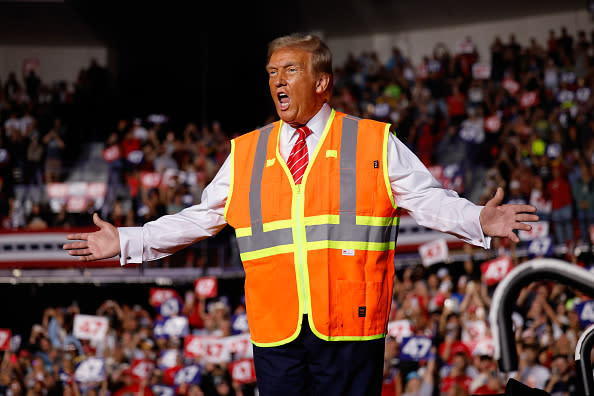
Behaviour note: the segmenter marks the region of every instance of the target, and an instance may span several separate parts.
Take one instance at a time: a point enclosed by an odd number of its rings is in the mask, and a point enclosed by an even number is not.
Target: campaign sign
[[[81,383],[100,382],[105,379],[105,363],[102,358],[94,357],[90,357],[77,364],[74,373],[74,378],[77,382]]]
[[[498,114],[496,114],[485,118],[484,124],[484,128],[488,131],[494,133],[494,132],[498,132],[501,128],[502,125],[501,118]]]
[[[178,371],[175,376],[174,380],[174,384],[178,386],[182,384],[199,384],[201,379],[201,371],[199,365],[191,365],[183,368]]]
[[[150,172],[146,171],[141,173],[140,178],[141,185],[146,189],[148,189],[157,188],[161,183],[161,174],[157,172]]]
[[[556,99],[558,103],[562,104],[568,102],[573,102],[574,98],[575,98],[575,94],[573,91],[565,90],[560,90],[557,94]]]
[[[574,308],[578,314],[580,323],[582,327],[586,327],[594,323],[594,300],[588,300],[577,304]]]
[[[472,74],[474,79],[489,79],[491,74],[491,64],[487,63],[482,63],[476,62],[472,67]]]
[[[421,257],[423,265],[428,267],[434,264],[447,261],[448,257],[448,248],[444,238],[428,242],[423,244],[419,246],[419,253]]]
[[[87,206],[88,202],[87,198],[83,196],[72,196],[67,198],[66,207],[67,212],[72,213],[79,213],[83,211]]]
[[[175,388],[164,385],[158,384],[157,385],[153,385],[151,388],[152,393],[156,396],[175,396]]]
[[[238,334],[245,333],[249,332],[249,327],[246,313],[242,313],[240,314],[236,314],[232,315],[231,319],[232,325],[231,324],[233,334]]]
[[[510,256],[504,255],[495,259],[487,261],[481,264],[481,271],[487,286],[491,286],[501,281],[512,269],[512,262]]]
[[[120,149],[118,145],[113,145],[103,150],[102,155],[104,160],[108,163],[109,163],[113,162],[121,157],[121,154]]]
[[[177,360],[180,353],[177,349],[166,349],[160,353],[158,361],[158,367],[164,369],[173,367],[177,365]]]
[[[225,339],[223,337],[218,339],[212,339],[207,342],[206,347],[206,351],[205,360],[210,363],[214,363],[216,364],[230,362],[231,360],[231,352]]]
[[[227,347],[230,353],[232,353],[235,360],[243,358],[248,358],[253,357],[253,347],[250,338],[250,334],[241,334],[223,338],[227,344]]]
[[[540,237],[532,240],[528,247],[528,252],[530,257],[549,257],[553,255],[553,245],[551,237]]]
[[[194,286],[195,294],[199,297],[212,298],[217,296],[218,292],[218,285],[216,277],[203,277],[195,280]]]
[[[173,297],[166,300],[158,307],[159,312],[161,316],[166,317],[177,315],[181,312],[182,308],[182,302],[177,298]]]
[[[530,241],[534,239],[539,238],[545,237],[549,235],[549,223],[546,221],[540,221],[536,222],[532,222],[531,225],[532,229],[529,231],[519,230],[518,235],[519,239],[523,241]]]
[[[518,92],[520,88],[520,84],[514,80],[507,78],[506,78],[502,81],[502,85],[505,90],[512,95],[514,95]]]
[[[158,307],[164,302],[172,298],[177,298],[181,301],[179,294],[175,289],[167,288],[150,288],[149,293],[149,303],[154,307]]]
[[[471,352],[472,356],[494,356],[494,343],[492,337],[484,337],[477,340],[471,340],[465,343],[469,348]]]
[[[411,337],[403,337],[400,350],[400,361],[419,361],[423,360],[427,358],[430,352],[432,344],[432,340],[430,338],[421,336],[415,336]]]
[[[404,337],[409,337],[413,335],[411,328],[410,321],[406,319],[402,320],[399,320],[388,322],[388,334],[394,338],[400,343]]]
[[[101,341],[105,339],[109,326],[109,321],[107,317],[89,315],[77,314],[74,316],[73,329],[73,334],[75,338],[97,341]]]
[[[151,360],[147,359],[134,359],[130,366],[130,372],[132,377],[138,380],[149,378],[153,371],[155,367],[155,363]]]
[[[470,342],[469,341],[481,339],[485,337],[487,331],[487,327],[485,322],[481,320],[474,321],[466,321],[466,322],[461,335],[461,341],[464,343]]]
[[[12,334],[10,329],[0,329],[0,350],[9,350],[10,348],[10,342]]]
[[[208,341],[212,339],[216,339],[218,337],[211,336],[187,335],[184,339],[184,355],[189,358],[199,358],[205,356],[207,352],[207,345]]]
[[[241,359],[236,361],[229,364],[229,370],[231,374],[232,380],[240,384],[247,384],[256,382],[256,377],[253,359]]]
[[[529,91],[531,92],[526,92],[521,95],[520,100],[520,105],[522,108],[526,108],[531,107],[538,105],[539,101],[538,92],[536,91]]]
[[[59,372],[59,380],[64,384],[70,384],[73,379],[73,373],[69,373],[65,371],[62,369],[60,369]]]
[[[175,317],[170,317],[161,319],[155,321],[154,329],[153,329],[155,337],[159,338],[180,337],[185,337],[189,332],[189,325],[187,317],[183,316],[179,316]]]
[[[140,164],[143,160],[144,156],[144,153],[140,150],[134,150],[129,152],[126,159],[131,163],[136,165]]]

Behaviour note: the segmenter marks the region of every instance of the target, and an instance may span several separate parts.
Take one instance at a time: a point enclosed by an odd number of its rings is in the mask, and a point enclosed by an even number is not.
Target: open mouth
[[[283,110],[283,111],[288,109],[290,103],[290,99],[288,95],[284,93],[278,93],[277,96],[279,104],[280,109]]]

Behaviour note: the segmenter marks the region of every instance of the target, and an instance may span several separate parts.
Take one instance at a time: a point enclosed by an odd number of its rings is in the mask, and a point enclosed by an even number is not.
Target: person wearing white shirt
[[[484,206],[479,206],[461,197],[454,191],[445,190],[415,155],[395,136],[390,134],[387,150],[388,176],[395,204],[404,209],[421,225],[452,234],[471,244],[485,248],[489,248],[491,237],[507,237],[517,242],[518,238],[514,230],[531,230],[527,222],[538,220],[533,207],[526,205],[500,205],[503,199],[503,191],[500,187],[493,198]],[[325,341],[312,336],[305,346],[297,343],[303,342],[300,335],[296,340],[280,346],[254,348],[256,371],[260,395],[339,394],[380,394],[383,365],[383,340],[357,341]],[[70,234],[67,239],[77,241],[63,245],[65,250],[84,261],[96,260],[120,255],[121,265],[158,259],[215,234],[227,225],[223,211],[230,191],[231,161],[228,157],[210,184],[204,189],[201,202],[176,214],[164,216],[141,227],[127,227],[117,228],[94,215],[94,222],[100,229],[96,232]],[[280,155],[286,161],[297,138],[296,126],[306,124],[313,133],[306,138],[307,151],[313,154],[333,110],[327,103],[332,92],[331,57],[330,51],[322,41],[312,35],[293,35],[273,41],[269,47],[268,71],[270,92],[282,124],[279,140]],[[329,61],[324,70],[315,70],[312,46],[323,51]],[[318,355],[329,356],[332,366],[319,366]],[[305,320],[300,333],[310,332]],[[359,368],[370,368],[355,372],[351,369],[354,364]],[[279,47],[278,42],[288,43]],[[284,95],[277,94],[281,88]],[[344,355],[345,349],[351,355]]]

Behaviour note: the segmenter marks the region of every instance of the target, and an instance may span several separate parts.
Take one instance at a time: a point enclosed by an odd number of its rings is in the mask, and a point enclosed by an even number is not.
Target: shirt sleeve
[[[230,186],[230,159],[228,156],[209,185],[204,188],[200,204],[194,205],[175,214],[163,216],[156,220],[147,223],[141,227],[122,227],[118,228],[121,249],[120,262],[122,266],[128,263],[138,263],[158,259],[170,255],[183,248],[201,240],[213,236],[224,228],[227,223],[224,217],[224,209]]]
[[[411,150],[391,133],[388,143],[388,168],[389,178],[395,202],[398,206],[408,211],[415,221],[420,225],[453,235],[468,243],[489,249],[491,238],[484,235],[478,218],[483,207],[475,204],[459,196],[456,191],[444,189],[441,185]]]

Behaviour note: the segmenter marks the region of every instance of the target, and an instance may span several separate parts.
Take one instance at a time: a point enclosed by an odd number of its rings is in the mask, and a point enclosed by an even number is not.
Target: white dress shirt
[[[486,248],[490,247],[490,237],[484,236],[479,220],[479,215],[482,208],[459,196],[455,191],[443,189],[441,184],[435,179],[414,153],[391,133],[387,153],[389,178],[395,202],[399,207],[406,209],[418,224],[423,226],[452,234],[468,243]],[[172,215],[166,215],[141,227],[118,227],[121,248],[120,261],[122,265],[129,263],[139,263],[164,257],[196,242],[216,234],[227,224],[224,218],[224,209],[230,186],[230,159],[227,158],[209,185],[204,189],[200,204],[192,206]],[[329,105],[324,104],[320,111],[306,124],[314,132],[306,138],[309,153],[313,153],[321,137],[332,110]],[[290,125],[283,123],[280,133],[279,144],[280,155],[286,160],[298,135]]]

